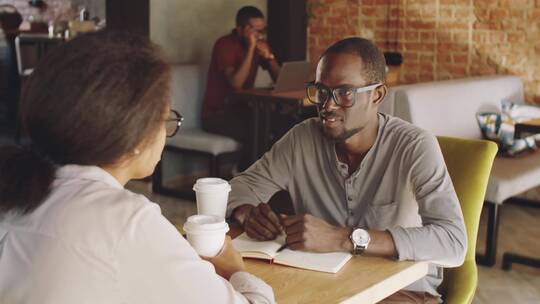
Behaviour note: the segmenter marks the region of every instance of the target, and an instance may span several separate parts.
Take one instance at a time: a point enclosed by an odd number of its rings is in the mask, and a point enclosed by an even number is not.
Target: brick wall
[[[404,56],[404,63],[401,69],[400,82],[405,83],[460,78],[470,76],[501,74],[512,74],[521,77],[524,82],[527,101],[540,103],[540,0],[308,0],[308,8],[310,19],[308,29],[308,57],[312,60],[316,60],[323,50],[331,43],[342,38],[355,35],[373,39],[383,50],[392,50],[395,42],[398,49]]]

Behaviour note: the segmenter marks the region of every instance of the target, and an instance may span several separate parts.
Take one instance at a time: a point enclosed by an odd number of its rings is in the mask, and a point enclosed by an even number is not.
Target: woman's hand
[[[231,276],[235,273],[239,271],[245,271],[245,266],[241,256],[239,252],[234,249],[230,236],[227,235],[225,239],[224,245],[222,249],[218,255],[212,258],[204,258],[213,264],[215,268],[217,273],[225,279],[229,280]]]

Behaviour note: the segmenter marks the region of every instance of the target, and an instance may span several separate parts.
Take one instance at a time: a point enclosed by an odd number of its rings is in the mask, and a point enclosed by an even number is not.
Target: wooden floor
[[[497,264],[491,268],[479,266],[479,282],[474,303],[490,303],[494,304],[503,303],[540,303],[540,269],[513,264],[511,271],[505,271],[501,270],[502,254],[506,251],[540,258],[540,208],[525,207],[510,205],[502,205],[499,233],[499,243],[497,255]],[[486,223],[487,219],[483,214],[480,226],[479,239],[477,250],[483,252]]]
[[[503,205],[501,209],[501,224],[499,236],[498,264],[491,268],[479,266],[479,283],[474,302],[481,304],[531,303],[540,304],[540,269],[518,265],[514,265],[512,271],[503,271],[501,267],[502,253],[510,250],[516,253],[525,254],[540,258],[540,208],[529,208],[510,205]],[[187,217],[196,213],[196,204],[191,201],[184,200],[152,194],[148,183],[136,181],[127,185],[129,189],[146,195],[161,206],[163,214],[175,225],[182,225]],[[484,215],[480,225],[479,242],[476,250],[483,252],[486,220]]]

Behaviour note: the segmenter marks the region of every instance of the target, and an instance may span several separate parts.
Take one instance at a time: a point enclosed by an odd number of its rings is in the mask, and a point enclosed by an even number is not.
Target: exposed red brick
[[[466,54],[462,54],[454,53],[456,54],[452,54],[453,62],[453,63],[460,64],[464,64],[468,63],[468,55]]]
[[[464,20],[467,18],[471,17],[473,13],[472,12],[469,8],[459,8],[455,10],[454,17],[458,20]]]
[[[432,21],[412,20],[407,20],[406,23],[406,27],[412,29],[432,29],[436,28],[436,23]]]
[[[491,32],[489,35],[489,42],[494,43],[500,43],[505,41],[505,34],[502,32]]]
[[[527,10],[522,8],[518,8],[516,9],[511,9],[510,12],[512,18],[515,19],[520,19],[525,18]]]
[[[527,17],[529,20],[530,21],[536,21],[540,20],[540,9],[535,9],[528,12]]]
[[[421,54],[419,59],[420,61],[421,62],[433,64],[433,62],[435,58],[434,54]]]
[[[454,16],[454,8],[450,6],[446,7],[446,6],[442,7],[441,8],[439,11],[439,14],[440,18],[445,19],[452,19]]]
[[[367,16],[375,16],[376,12],[376,11],[375,7],[365,6],[363,6],[361,10],[362,14],[366,15]]]
[[[408,62],[417,62],[419,57],[418,53],[408,52],[404,52],[403,55],[405,61]]]
[[[494,7],[498,6],[499,2],[498,0],[473,0],[473,5],[476,7]]]
[[[429,4],[433,4],[433,1],[431,0],[407,0],[407,4],[413,5],[418,4],[424,5]]]
[[[476,17],[478,21],[485,21],[489,20],[489,10],[485,8],[481,8],[475,7],[473,11],[473,13]]]
[[[436,78],[435,77],[433,73],[420,73],[418,76],[418,81],[423,82],[427,82],[432,81]]]
[[[476,43],[480,44],[488,42],[487,33],[479,31],[477,31],[473,33],[473,41]]]
[[[401,83],[407,83],[421,81],[449,79],[478,75],[487,75],[501,73],[511,73],[520,77],[529,84],[525,86],[526,96],[540,96],[540,73],[532,72],[540,70],[540,33],[535,29],[540,28],[540,0],[441,0],[435,1],[429,0],[315,0],[323,3],[325,9],[320,11],[316,15],[317,22],[310,22],[308,55],[314,60],[331,43],[343,37],[360,33],[372,37],[378,46],[387,50],[387,39],[398,40],[398,50],[404,54],[404,63],[401,73]],[[391,23],[386,23],[389,4],[390,9]],[[389,49],[394,50],[393,44]]]
[[[452,41],[455,43],[468,43],[468,31],[457,31],[452,33]]]
[[[503,19],[507,17],[508,15],[508,10],[499,8],[494,8],[496,9],[492,9],[489,11],[490,17],[490,19],[494,20]]]
[[[508,33],[507,36],[507,42],[510,43],[521,43],[525,42],[526,38],[523,34],[524,33]]]
[[[432,32],[421,32],[420,35],[420,40],[423,42],[433,42],[435,38],[435,34]]]
[[[405,34],[405,40],[409,42],[415,42],[419,41],[419,33],[415,31],[406,31]]]

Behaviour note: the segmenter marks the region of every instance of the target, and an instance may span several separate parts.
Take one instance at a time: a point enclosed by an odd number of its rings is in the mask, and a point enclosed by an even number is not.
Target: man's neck
[[[373,120],[368,123],[365,128],[361,130],[343,142],[337,143],[335,147],[339,161],[347,164],[349,168],[349,175],[356,171],[365,156],[374,144],[378,133],[378,115],[376,115]]]

